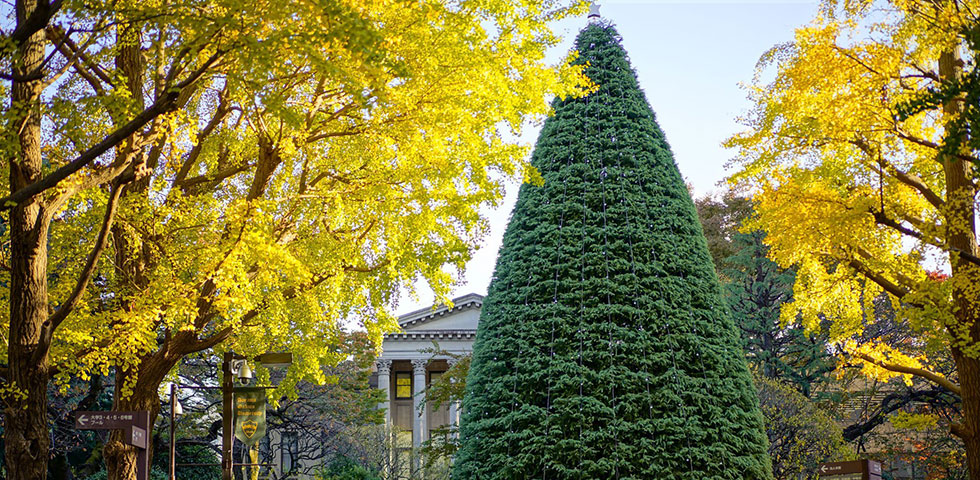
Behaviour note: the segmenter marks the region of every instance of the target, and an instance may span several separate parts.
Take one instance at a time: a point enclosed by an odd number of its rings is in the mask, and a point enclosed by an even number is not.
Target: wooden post
[[[148,480],[150,469],[148,450],[148,444],[152,434],[149,424],[149,411],[139,411],[135,416],[133,425],[143,430],[143,446],[137,445],[137,479],[142,480]],[[129,433],[130,441],[137,440],[136,435]]]
[[[233,391],[234,381],[232,371],[232,363],[234,356],[232,352],[225,352],[222,367],[223,376],[222,377],[223,413],[222,418],[223,422],[222,445],[222,480],[233,480],[233,472],[232,468],[233,458],[232,453],[234,437],[232,415]]]
[[[169,427],[170,431],[169,460],[169,480],[176,480],[175,471],[176,440],[175,439],[176,403],[176,384],[171,382],[170,389],[170,423]]]

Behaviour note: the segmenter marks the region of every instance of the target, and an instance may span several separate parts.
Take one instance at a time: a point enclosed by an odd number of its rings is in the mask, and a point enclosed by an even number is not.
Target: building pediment
[[[443,332],[445,334],[455,331],[466,331],[475,333],[479,320],[480,312],[484,296],[477,294],[471,293],[452,300],[452,309],[444,305],[434,308],[425,308],[414,311],[399,317],[398,322],[404,332],[388,335],[392,337],[419,334],[424,331],[427,336],[433,331]]]

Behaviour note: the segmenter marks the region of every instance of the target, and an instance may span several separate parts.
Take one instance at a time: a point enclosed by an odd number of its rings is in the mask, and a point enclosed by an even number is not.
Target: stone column
[[[458,436],[459,414],[460,409],[459,400],[452,400],[449,404],[449,424],[451,428],[451,435],[454,439]],[[447,361],[450,370],[458,363],[458,359],[454,358],[449,358]],[[455,384],[455,377],[450,377],[450,382]]]
[[[389,468],[392,464],[394,450],[393,445],[393,440],[391,436],[393,423],[391,411],[390,371],[391,371],[392,360],[382,359],[378,359],[376,364],[378,375],[378,388],[384,393],[383,401],[378,405],[385,410],[384,432],[384,438],[386,443],[387,461],[382,470],[387,474],[391,474]]]
[[[384,392],[384,400],[380,403],[379,407],[385,409],[385,423],[386,429],[392,425],[392,421],[390,407],[391,392],[390,391],[390,372],[392,361],[384,359],[379,359],[376,363],[378,375],[378,388]]]
[[[428,438],[427,417],[424,403],[424,393],[426,385],[426,368],[429,361],[425,359],[412,360],[414,374],[413,383],[413,416],[414,420],[413,429],[413,448],[419,448],[424,441]]]

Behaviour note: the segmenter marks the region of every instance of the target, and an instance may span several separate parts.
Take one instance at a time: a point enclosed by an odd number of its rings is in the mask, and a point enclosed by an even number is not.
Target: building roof
[[[408,327],[416,328],[421,325],[431,320],[441,318],[448,314],[457,313],[466,309],[481,308],[485,296],[474,293],[470,293],[452,300],[453,307],[449,308],[445,305],[441,305],[435,308],[431,307],[423,308],[403,315],[398,318],[399,325],[404,329]],[[407,335],[408,332],[404,333],[387,335],[392,338],[397,335]]]
[[[471,340],[475,338],[476,330],[467,329],[465,330],[432,330],[410,331],[399,333],[391,333],[385,335],[385,340],[405,340],[428,339],[467,339]]]

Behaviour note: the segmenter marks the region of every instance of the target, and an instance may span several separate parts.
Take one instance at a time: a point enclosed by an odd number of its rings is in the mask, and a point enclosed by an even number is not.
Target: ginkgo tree
[[[527,119],[547,113],[549,96],[580,93],[589,87],[578,66],[548,67],[544,51],[557,41],[547,23],[581,9],[581,3],[546,0],[385,0],[244,2],[232,0],[110,2],[17,0],[13,27],[0,38],[4,85],[3,169],[9,177],[0,204],[9,248],[0,252],[4,292],[2,391],[7,479],[44,478],[48,444],[45,396],[49,382],[114,372],[116,410],[159,410],[159,386],[183,356],[213,348],[251,356],[266,351],[293,351],[294,359],[284,390],[303,379],[323,382],[321,365],[342,360],[328,344],[337,339],[343,321],[359,321],[374,339],[398,326],[387,312],[399,290],[424,281],[442,297],[487,229],[478,209],[501,199],[503,177],[534,175],[516,138]],[[114,436],[104,450],[110,479],[135,476],[135,450]]]
[[[739,169],[731,181],[755,194],[757,215],[749,226],[765,230],[771,257],[784,266],[797,265],[794,300],[781,309],[784,322],[799,318],[814,328],[823,317],[832,321],[831,340],[862,364],[864,373],[880,378],[919,376],[961,397],[962,421],[951,430],[966,446],[971,479],[980,479],[980,265],[976,235],[978,150],[964,110],[976,112],[966,99],[971,95],[966,79],[975,78],[977,57],[975,38],[980,18],[980,2],[970,0],[827,1],[812,24],[797,29],[794,42],[773,49],[763,57],[757,82],[748,88],[756,106],[743,120],[749,129],[727,141],[739,151]],[[868,323],[874,300],[881,292],[887,293],[900,317],[919,333],[905,345],[887,345],[858,335]],[[955,360],[956,375],[944,376],[922,353],[945,351]]]

